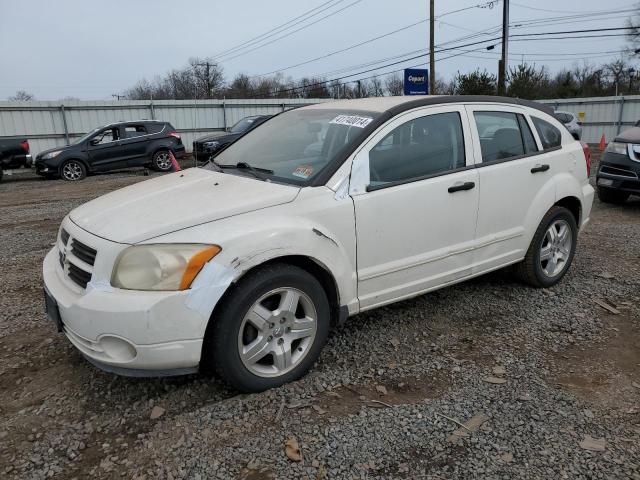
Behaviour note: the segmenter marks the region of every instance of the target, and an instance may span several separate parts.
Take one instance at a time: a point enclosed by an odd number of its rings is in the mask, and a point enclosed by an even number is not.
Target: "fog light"
[[[121,362],[125,362],[133,360],[137,354],[136,348],[129,342],[120,338],[112,336],[104,336],[99,339],[99,344],[102,348],[105,354],[112,358],[114,360]]]
[[[610,186],[613,184],[613,180],[611,179],[599,178],[598,181],[598,185],[606,186]]]

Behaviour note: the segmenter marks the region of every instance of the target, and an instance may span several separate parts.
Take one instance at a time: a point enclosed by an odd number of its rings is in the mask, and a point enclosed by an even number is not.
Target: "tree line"
[[[274,98],[358,98],[403,94],[403,79],[399,72],[357,81],[329,81],[325,78],[312,76],[296,80],[279,74],[267,76],[250,76],[242,72],[226,83],[222,68],[210,59],[192,58],[184,68],[171,71],[150,81],[145,79],[124,92],[123,97],[132,100],[169,99]],[[507,96],[529,99],[564,98],[640,94],[640,75],[627,60],[619,59],[599,66],[585,65],[562,70],[552,75],[545,66],[523,63],[510,67],[507,76]],[[438,77],[434,94],[497,95],[497,78],[495,74],[480,69],[466,73],[457,73],[449,82]]]

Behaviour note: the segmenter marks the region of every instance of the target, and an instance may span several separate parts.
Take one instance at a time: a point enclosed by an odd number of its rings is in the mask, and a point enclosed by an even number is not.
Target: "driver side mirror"
[[[101,139],[97,138],[92,138],[89,143],[91,146],[95,146],[99,144]]]

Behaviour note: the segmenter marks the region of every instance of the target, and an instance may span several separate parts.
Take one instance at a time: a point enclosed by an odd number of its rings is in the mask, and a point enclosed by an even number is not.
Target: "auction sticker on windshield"
[[[339,115],[329,122],[332,124],[335,124],[351,126],[362,128],[366,127],[373,119],[369,117],[358,116],[354,115]]]
[[[312,175],[313,171],[313,167],[309,165],[300,165],[293,171],[292,175],[300,178],[307,179]]]

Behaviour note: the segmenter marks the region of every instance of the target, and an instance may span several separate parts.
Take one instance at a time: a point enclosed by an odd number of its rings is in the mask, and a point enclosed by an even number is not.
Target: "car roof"
[[[489,103],[525,106],[539,110],[552,115],[554,110],[543,104],[527,100],[508,97],[480,95],[421,95],[419,96],[405,96],[373,97],[358,99],[339,100],[302,107],[302,109],[334,109],[355,110],[375,112],[388,112],[394,114],[407,110],[423,106],[441,105],[455,103]]]
[[[125,125],[136,124],[147,123],[151,123],[166,124],[170,122],[165,121],[150,119],[141,119],[139,120],[135,120],[121,121],[113,122],[106,124],[98,128],[104,128],[112,126]]]

